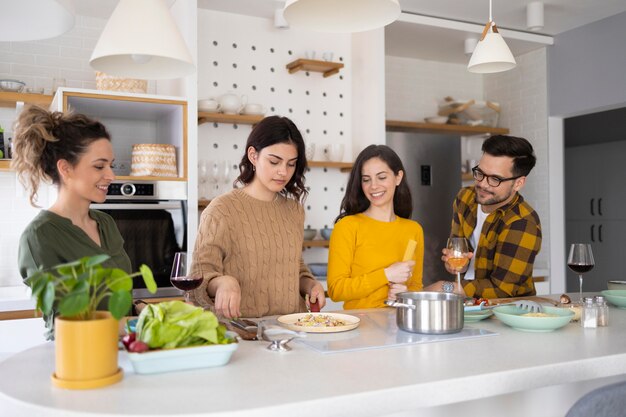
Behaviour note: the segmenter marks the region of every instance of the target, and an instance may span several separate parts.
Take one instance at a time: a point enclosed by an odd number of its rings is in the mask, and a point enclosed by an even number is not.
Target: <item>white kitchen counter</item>
[[[497,336],[323,355],[292,341],[293,351],[286,353],[271,352],[265,349],[267,342],[242,342],[228,365],[218,368],[142,376],[133,373],[125,354],[120,354],[120,364],[126,372],[122,382],[102,389],[83,391],[71,391],[54,388],[49,380],[54,367],[52,344],[44,344],[17,354],[0,363],[0,409],[12,416],[73,416],[88,412],[94,416],[132,415],[171,416],[312,416],[453,415],[449,413],[437,414],[435,410],[466,401],[477,400],[483,410],[503,395],[519,395],[522,399],[512,408],[500,409],[501,415],[524,415],[539,417],[551,414],[529,413],[533,404],[537,410],[549,410],[548,401],[564,401],[558,397],[544,399],[545,403],[533,402],[528,394],[549,386],[565,387],[560,391],[575,393],[576,384],[583,381],[602,383],[626,377],[626,310],[610,308],[610,327],[584,330],[576,322],[552,333],[527,333],[510,329],[494,318],[467,325],[497,332]],[[469,408],[461,408],[461,415],[468,415]],[[562,406],[566,410],[575,398]]]
[[[12,286],[0,287],[0,312],[11,311],[32,310],[35,308],[36,304],[35,300],[31,298],[31,291],[29,287],[25,285],[20,285],[18,286]]]

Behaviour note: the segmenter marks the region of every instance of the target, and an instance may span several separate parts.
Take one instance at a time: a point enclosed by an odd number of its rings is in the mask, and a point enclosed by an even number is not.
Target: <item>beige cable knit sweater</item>
[[[304,300],[300,293],[300,277],[315,280],[301,259],[303,238],[304,210],[298,202],[280,195],[272,202],[258,200],[248,195],[242,189],[236,189],[215,199],[202,213],[198,235],[195,245],[190,276],[203,276],[203,284],[193,292],[196,304],[213,310],[213,300],[207,291],[209,281],[216,277],[226,275],[236,278],[241,288],[241,312],[244,317],[257,317],[306,311]]]

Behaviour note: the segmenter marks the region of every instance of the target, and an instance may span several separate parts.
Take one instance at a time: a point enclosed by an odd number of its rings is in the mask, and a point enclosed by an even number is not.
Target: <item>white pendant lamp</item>
[[[75,23],[75,9],[73,0],[0,0],[0,41],[30,41],[57,37],[72,29]]]
[[[186,44],[164,0],[120,0],[104,29],[91,56],[90,65],[95,69],[113,76],[147,79],[164,79],[179,78],[195,72],[195,66]]]
[[[492,18],[492,2],[489,0],[489,20],[485,26],[480,39],[471,57],[467,68],[469,72],[476,73],[495,73],[510,70],[516,66],[516,62],[511,52],[503,38],[498,31],[495,23]]]
[[[284,15],[289,25],[295,28],[301,28],[320,32],[345,33],[360,32],[379,28],[391,23],[397,19],[401,12],[398,0],[287,0],[284,9]]]

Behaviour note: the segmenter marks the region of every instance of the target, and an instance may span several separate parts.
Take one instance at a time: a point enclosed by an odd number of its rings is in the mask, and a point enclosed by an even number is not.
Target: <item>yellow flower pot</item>
[[[121,381],[124,372],[118,367],[118,322],[107,312],[97,312],[95,320],[76,320],[57,317],[55,321],[55,372],[52,376],[52,382],[56,387],[71,389],[92,389],[112,384]]]

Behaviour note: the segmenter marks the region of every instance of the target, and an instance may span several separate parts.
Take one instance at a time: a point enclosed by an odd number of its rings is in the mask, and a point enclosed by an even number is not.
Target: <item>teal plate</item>
[[[472,323],[473,322],[477,322],[487,318],[493,315],[493,312],[490,310],[483,310],[481,311],[465,312],[464,315],[464,321]]]
[[[601,293],[610,303],[617,307],[621,309],[626,309],[626,290],[605,290],[601,292]]]
[[[538,317],[522,316],[529,311],[513,306],[501,306],[493,309],[494,313],[499,320],[517,330],[532,332],[549,332],[565,326],[571,321],[574,316],[574,312],[570,309],[553,307],[543,306],[544,313],[556,315],[553,317]]]

